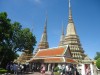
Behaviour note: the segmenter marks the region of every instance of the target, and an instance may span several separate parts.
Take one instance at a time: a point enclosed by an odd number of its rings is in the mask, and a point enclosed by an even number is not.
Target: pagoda
[[[23,50],[22,54],[15,60],[13,61],[17,63],[23,64],[27,63],[28,60],[31,60],[29,59],[33,57],[33,53],[31,52],[30,54],[30,50]]]
[[[45,49],[49,48],[49,45],[47,39],[47,15],[46,17],[44,27],[44,32],[43,33],[40,41],[38,47],[35,52],[35,55],[39,49]]]
[[[63,22],[62,24],[62,34],[61,34],[59,46],[63,46],[65,36],[64,33]]]
[[[60,43],[59,46],[63,46],[61,45],[65,46],[63,45],[69,45],[72,55],[72,58],[78,60],[79,61],[83,60],[85,56],[84,51],[81,45],[79,38],[79,36],[77,35],[74,23],[72,16],[72,12],[70,2],[70,0],[69,1],[69,14],[68,23],[66,31],[67,31],[65,37],[64,37],[64,33],[62,32],[61,38],[63,35],[63,38],[60,39]]]

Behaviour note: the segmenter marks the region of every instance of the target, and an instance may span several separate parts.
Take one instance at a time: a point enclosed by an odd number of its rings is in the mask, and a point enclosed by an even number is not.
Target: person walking
[[[89,66],[88,66],[86,70],[86,75],[91,75],[91,70]]]
[[[42,64],[41,67],[41,75],[45,75],[45,69],[46,71],[45,67],[46,68],[44,64]]]

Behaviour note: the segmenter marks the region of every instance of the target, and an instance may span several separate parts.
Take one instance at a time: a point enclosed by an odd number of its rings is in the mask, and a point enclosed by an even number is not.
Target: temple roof
[[[64,54],[67,49],[68,48],[65,48],[69,46],[59,46],[61,47],[54,48],[42,49],[43,50],[40,49],[35,56],[36,57],[45,57],[50,56],[48,57],[53,56],[60,56],[64,55]]]
[[[31,61],[28,62],[42,61],[46,63],[78,63],[73,59],[71,57],[71,53],[68,45],[64,46],[60,46],[56,48],[51,48],[39,50],[33,58],[29,60]]]
[[[87,54],[86,57],[85,56],[84,60],[91,60],[88,56]]]
[[[38,58],[35,58],[29,62],[32,62],[42,60],[44,61],[42,62],[49,63],[72,63],[76,64],[79,63],[75,60],[71,58],[59,57],[50,57],[46,58],[40,58],[42,59]]]

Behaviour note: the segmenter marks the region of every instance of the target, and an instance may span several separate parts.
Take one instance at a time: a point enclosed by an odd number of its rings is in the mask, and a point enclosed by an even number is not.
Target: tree
[[[100,52],[96,52],[96,55],[94,59],[97,60],[99,57],[100,59]]]
[[[98,58],[96,62],[96,65],[99,70],[100,68],[100,58]]]
[[[31,51],[29,52],[33,52],[35,44],[36,44],[36,38],[29,29],[30,28],[25,28],[23,29],[21,24],[17,22],[11,23],[11,20],[7,17],[7,13],[5,12],[1,12],[0,15],[0,64],[1,62],[2,66],[5,66],[6,63],[12,61],[18,56],[17,52],[20,51],[26,50],[27,49]],[[3,62],[5,63],[2,63]]]
[[[12,52],[10,48],[11,47],[10,41],[12,37],[12,34],[13,33],[11,29],[11,20],[9,18],[7,18],[7,13],[6,12],[2,12],[0,13],[0,66],[2,64],[2,66],[5,66],[5,63],[7,63],[7,61],[11,61],[12,59],[7,59],[10,58],[10,55],[13,55],[13,58],[15,58],[13,51]],[[4,61],[3,59],[5,59]],[[7,52],[8,52],[8,53]],[[12,54],[13,53],[13,54]],[[11,56],[12,57],[12,56]],[[2,63],[3,62],[3,63]]]
[[[21,29],[21,27],[20,23],[16,22],[12,25],[12,27],[14,31],[12,41],[12,47],[13,45],[12,49],[14,52],[26,50],[30,50],[30,52],[33,52],[35,44],[36,44],[36,37],[31,33],[33,32],[30,32],[29,28]]]

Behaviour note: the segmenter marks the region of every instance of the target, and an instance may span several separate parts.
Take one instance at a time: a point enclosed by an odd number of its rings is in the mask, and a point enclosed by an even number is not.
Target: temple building
[[[78,69],[82,75],[85,75],[86,68],[89,66],[91,69],[91,75],[95,75],[93,73],[94,69],[93,71],[93,61],[88,57],[89,56],[85,54],[80,41],[78,34],[77,34],[75,26],[72,15],[72,11],[71,7],[70,0],[69,1],[69,8],[68,23],[66,31],[66,34],[64,34],[64,28],[62,24],[62,30],[61,34],[62,33],[60,37],[59,45],[56,47],[49,48],[49,44],[47,36],[47,16],[46,18],[44,26],[44,30],[37,48],[34,53],[35,53],[33,57],[27,62],[31,63],[38,64],[39,67],[39,64],[44,63],[47,65],[47,69],[49,72],[50,68],[50,64],[52,67],[54,63],[61,64],[65,64],[63,63],[67,64],[70,63],[77,64],[78,68]]]
[[[69,45],[71,52],[73,60],[74,59],[78,61],[78,62],[82,62],[80,61],[83,60],[85,57],[84,51],[82,47],[78,36],[76,30],[72,16],[72,13],[70,1],[69,2],[69,12],[68,23],[66,31],[66,35],[64,35],[64,30],[62,25],[62,32],[59,45],[58,46],[58,47],[63,46]],[[38,46],[38,48],[37,48],[35,53],[37,53],[39,49],[40,50],[49,48],[49,44],[47,38],[47,17],[46,19],[44,29],[44,31],[41,38],[40,42]]]
[[[16,59],[13,61],[20,64],[26,64],[27,61],[30,60],[31,57],[32,59],[33,53],[29,53],[30,50],[24,50],[21,55],[22,56],[20,56]]]
[[[78,36],[76,30],[72,16],[72,12],[70,2],[69,0],[69,14],[68,23],[66,31],[67,31],[66,34],[67,35],[64,35],[64,31],[62,29],[62,33],[59,46],[69,45],[72,55],[73,59],[75,59],[79,61],[83,60],[85,56],[84,51],[82,47]]]
[[[72,59],[72,57],[70,49],[68,45],[64,46],[56,47],[45,49],[41,49],[36,53],[34,57],[30,59],[30,62],[39,62],[40,61],[42,63],[70,63],[77,64],[78,62]]]
[[[70,63],[77,64],[78,68],[78,72],[79,70],[81,74],[84,75],[85,75],[86,70],[88,66],[91,68],[91,75],[94,75],[93,70],[94,70],[93,67],[94,67],[93,62],[89,57],[85,54],[80,41],[78,34],[77,34],[75,26],[72,15],[72,11],[71,7],[70,0],[69,1],[69,10],[68,19],[68,23],[66,31],[66,34],[64,34],[64,28],[62,24],[62,33],[60,37],[59,45],[56,47],[49,48],[49,43],[47,39],[48,39],[47,36],[47,16],[46,19],[44,27],[44,31],[42,35],[41,39],[37,48],[35,52],[34,51],[35,55],[34,54],[33,58],[30,59],[29,62],[38,63],[38,62],[42,63],[46,63],[48,67],[48,71],[50,68],[49,69],[50,65],[53,65],[53,63],[57,63],[59,64],[66,63]]]

